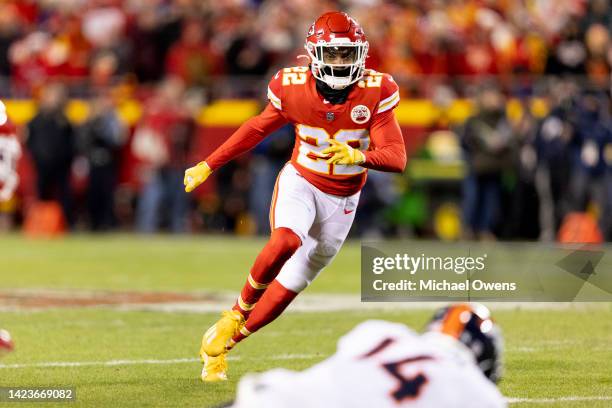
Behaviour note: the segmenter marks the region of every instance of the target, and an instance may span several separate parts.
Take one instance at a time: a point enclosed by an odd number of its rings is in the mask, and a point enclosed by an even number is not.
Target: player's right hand
[[[195,166],[189,168],[185,171],[184,182],[186,192],[190,192],[192,191],[206,180],[210,175],[212,171],[206,162],[202,161]]]
[[[334,139],[328,139],[327,142],[331,145],[320,152],[326,155],[331,154],[332,156],[327,160],[327,164],[354,165],[359,165],[365,162],[365,156],[360,150],[353,148],[346,143],[340,142]]]

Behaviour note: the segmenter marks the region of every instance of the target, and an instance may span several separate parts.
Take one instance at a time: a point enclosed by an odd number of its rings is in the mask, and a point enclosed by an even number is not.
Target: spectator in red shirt
[[[219,69],[220,61],[219,56],[215,54],[205,42],[203,27],[201,21],[197,20],[188,20],[184,22],[182,34],[180,41],[175,44],[170,48],[166,61],[166,70],[168,74],[176,76],[182,79],[188,87],[195,85],[205,86],[209,84],[211,75],[217,74]]]
[[[183,180],[183,172],[187,165],[187,158],[196,129],[195,124],[184,104],[185,97],[184,84],[179,78],[173,77],[165,80],[160,84],[155,94],[146,107],[145,115],[136,129],[132,143],[132,149],[136,157],[145,163],[145,171],[139,172],[143,180],[143,188],[137,208],[137,227],[140,232],[149,233],[155,232],[166,220],[173,232],[180,233],[186,231],[188,203],[186,193],[181,189],[177,188]]]

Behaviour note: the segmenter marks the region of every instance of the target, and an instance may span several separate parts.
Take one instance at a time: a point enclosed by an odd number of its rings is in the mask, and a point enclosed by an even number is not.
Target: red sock
[[[297,295],[297,293],[285,288],[275,279],[270,285],[257,305],[253,310],[244,327],[232,339],[230,349],[235,344],[254,332],[276,319],[294,299]]]
[[[266,290],[268,286],[276,277],[285,263],[295,252],[301,246],[301,240],[293,231],[287,228],[278,228],[273,231],[268,242],[257,257],[239,297],[232,309],[239,311],[246,320],[258,301]]]

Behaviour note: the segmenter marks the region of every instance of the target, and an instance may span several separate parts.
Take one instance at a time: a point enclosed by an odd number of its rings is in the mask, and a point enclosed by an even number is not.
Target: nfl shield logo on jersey
[[[363,124],[367,122],[370,118],[370,110],[364,105],[357,105],[352,109],[351,114],[351,118],[355,123],[359,124]]]
[[[326,115],[326,120],[329,122],[333,121],[335,118],[335,114],[332,112],[327,112]]]

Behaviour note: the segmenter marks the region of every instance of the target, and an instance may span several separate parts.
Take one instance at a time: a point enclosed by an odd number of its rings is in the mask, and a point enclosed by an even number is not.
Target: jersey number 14
[[[398,361],[383,363],[382,367],[392,376],[399,381],[399,385],[391,394],[394,400],[400,403],[407,399],[409,400],[417,398],[422,388],[428,381],[426,376],[420,372],[413,376],[407,376],[402,373],[402,367],[419,362],[433,360],[431,356],[423,355],[403,359]],[[374,357],[394,342],[394,338],[387,338],[381,342],[378,346],[362,356],[362,359]]]

